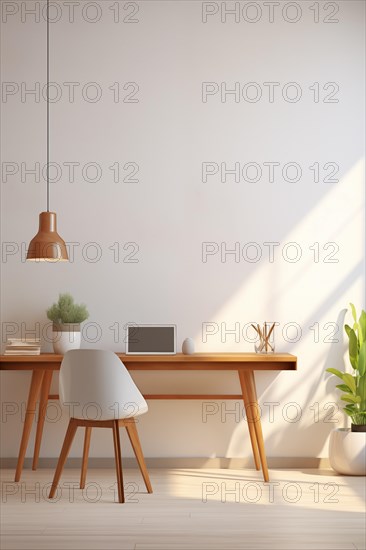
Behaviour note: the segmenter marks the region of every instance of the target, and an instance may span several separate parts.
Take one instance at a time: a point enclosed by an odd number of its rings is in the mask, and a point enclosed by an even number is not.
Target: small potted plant
[[[355,307],[350,303],[354,323],[352,328],[346,324],[345,330],[349,339],[349,358],[353,373],[342,372],[331,367],[326,370],[341,379],[342,383],[336,386],[342,392],[341,399],[345,404],[344,411],[351,419],[351,430],[346,428],[336,429],[331,433],[329,456],[332,468],[339,473],[349,475],[366,475],[366,314],[363,309],[358,320]]]
[[[62,355],[72,349],[76,349],[80,348],[81,339],[80,330],[80,324],[88,318],[89,314],[84,304],[75,304],[73,298],[69,293],[59,295],[58,302],[53,304],[47,311],[47,316],[53,323],[53,343],[54,353]]]

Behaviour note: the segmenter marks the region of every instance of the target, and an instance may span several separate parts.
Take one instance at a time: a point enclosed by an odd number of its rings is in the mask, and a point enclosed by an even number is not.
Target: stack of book
[[[40,339],[28,338],[21,339],[15,338],[8,338],[5,351],[5,355],[40,355]]]

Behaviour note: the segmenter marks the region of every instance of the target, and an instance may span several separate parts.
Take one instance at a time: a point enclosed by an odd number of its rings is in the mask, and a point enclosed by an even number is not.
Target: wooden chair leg
[[[136,457],[139,467],[145,483],[146,488],[149,494],[153,492],[147,468],[143,454],[136,426],[135,420],[133,419],[125,421],[125,425],[127,433]]]
[[[122,469],[121,448],[120,443],[119,424],[118,420],[113,420],[113,436],[115,457],[117,478],[118,494],[119,503],[124,503],[125,501],[124,495],[123,480]]]
[[[39,416],[37,426],[32,468],[34,470],[36,470],[38,466],[38,462],[41,443],[46,414],[46,411],[48,402],[49,392],[52,380],[53,370],[46,370],[44,373],[41,389],[40,395],[39,410]]]
[[[68,426],[63,445],[54,476],[54,477],[49,495],[49,498],[53,498],[55,495],[62,471],[64,466],[72,444],[77,428],[77,423],[76,419],[71,418]]]
[[[84,489],[85,488],[86,476],[87,472],[88,460],[90,444],[91,434],[92,428],[90,427],[86,427],[85,430],[84,445],[83,452],[82,465],[80,483],[80,489]]]
[[[248,426],[251,443],[252,449],[256,470],[260,470],[260,459],[258,449],[256,432],[255,431],[254,423],[248,420]],[[250,401],[248,396],[248,392],[244,378],[244,373],[241,371],[237,371],[239,372],[239,376],[245,408],[246,412],[250,405]]]

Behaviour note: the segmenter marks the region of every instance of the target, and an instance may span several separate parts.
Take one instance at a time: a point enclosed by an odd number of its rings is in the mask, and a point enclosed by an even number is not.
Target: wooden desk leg
[[[41,389],[40,397],[39,410],[39,415],[38,419],[36,435],[34,451],[32,469],[37,470],[40,449],[47,407],[50,388],[52,379],[53,371],[51,370],[45,370],[44,373]]]
[[[28,397],[27,407],[19,453],[15,476],[15,482],[19,482],[22,471],[27,447],[29,440],[30,434],[35,413],[36,404],[39,394],[44,374],[44,370],[34,369],[33,372]]]
[[[254,424],[262,468],[264,481],[268,482],[269,478],[267,462],[264,445],[260,416],[260,410],[258,405],[256,391],[254,375],[252,371],[243,371],[244,381],[247,387],[249,400],[250,403],[247,409],[248,422],[252,422]]]
[[[251,443],[256,470],[260,470],[260,459],[258,451],[257,438],[254,423],[248,420],[248,426]],[[247,416],[248,418],[248,409],[250,405],[250,400],[248,394],[247,386],[244,377],[244,371],[238,371],[240,380],[243,398],[244,403]]]

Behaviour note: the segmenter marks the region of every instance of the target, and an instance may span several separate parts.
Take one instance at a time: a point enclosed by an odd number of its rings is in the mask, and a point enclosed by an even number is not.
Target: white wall
[[[253,351],[253,343],[229,334],[225,343],[221,326],[242,328],[251,321],[277,320],[276,349],[298,355],[298,372],[257,374],[259,399],[263,407],[263,425],[268,456],[327,456],[327,437],[334,424],[323,418],[337,399],[333,382],[324,371],[327,366],[342,367],[346,343],[343,336],[344,309],[351,300],[360,308],[364,302],[364,194],[363,183],[364,3],[359,1],[321,2],[280,3],[269,22],[269,7],[261,2],[239,4],[241,18],[237,24],[231,15],[222,23],[219,12],[202,21],[202,10],[215,11],[222,3],[203,4],[195,1],[140,1],[135,23],[113,22],[112,1],[96,2],[102,18],[93,24],[81,17],[82,1],[71,24],[64,3],[58,2],[62,19],[51,26],[51,79],[61,87],[61,100],[51,105],[51,159],[62,166],[62,179],[51,186],[51,208],[57,210],[60,235],[68,242],[77,243],[74,261],[61,265],[25,263],[21,248],[36,234],[39,212],[45,209],[45,184],[26,174],[22,183],[20,163],[45,165],[45,102],[17,93],[3,97],[3,170],[19,167],[19,172],[2,180],[2,316],[3,342],[10,323],[26,323],[27,329],[46,325],[45,309],[66,290],[90,307],[90,322],[99,324],[102,334],[99,342],[84,341],[83,346],[124,351],[123,325],[127,322],[178,324],[178,346],[187,335],[195,338],[197,351]],[[150,402],[149,414],[140,420],[140,431],[146,456],[250,456],[250,445],[245,424],[225,411],[236,403],[218,403],[219,412],[202,421],[202,402]],[[7,11],[20,10],[2,23],[2,81],[30,87],[45,81],[45,21],[36,22],[29,15],[21,22],[21,2],[3,2]],[[239,392],[239,384],[234,373],[160,373],[133,375],[143,392]],[[225,184],[217,173],[202,181],[203,162],[235,164],[259,163],[264,173],[258,182],[247,182],[229,175]],[[2,373],[2,399],[4,408],[26,401],[30,373]],[[203,82],[226,83],[227,90],[253,81],[263,96],[256,102],[217,93],[202,101]],[[21,413],[2,416],[2,456],[16,457],[21,433]],[[256,249],[244,247],[252,241],[263,256],[256,262],[215,254],[202,261],[202,245],[206,241],[233,248],[236,242],[251,258]],[[46,423],[42,456],[58,456],[67,420]],[[112,456],[110,434],[97,431],[92,446],[93,456]],[[85,181],[80,168],[89,162],[99,163],[103,175],[98,182]],[[299,182],[286,181],[280,172],[287,162],[297,162],[303,172]],[[79,90],[94,81],[102,92],[100,102],[88,102]],[[139,164],[138,182],[122,182],[127,162]],[[125,263],[124,244],[138,243],[137,263]],[[203,342],[201,329],[206,322],[217,323],[220,331]],[[134,88],[122,89],[130,81],[140,86],[134,104],[121,101]],[[135,3],[120,2],[120,19],[134,11]],[[80,162],[71,183],[64,162]],[[89,243],[98,243],[103,256],[96,262],[87,261],[95,251]],[[66,82],[78,82],[73,103],[69,101]],[[123,175],[116,184],[110,166],[119,162]],[[323,181],[334,165],[338,165],[337,182]],[[281,163],[270,183],[267,162]],[[269,261],[267,242],[276,242],[274,261]],[[118,103],[109,87],[118,81],[121,95]],[[114,262],[113,243],[119,243],[120,261]],[[320,182],[314,181],[314,162],[320,164]],[[268,98],[269,82],[275,82],[273,103]],[[301,254],[297,262],[290,262],[297,249],[287,243],[295,243]],[[92,19],[97,12],[90,5],[83,14]],[[319,83],[320,101],[314,101],[314,83]],[[71,454],[80,456],[81,437]],[[319,23],[314,22],[314,6],[319,5]],[[120,328],[120,339],[115,341],[112,326]],[[328,342],[337,322],[336,342]],[[301,408],[302,414],[298,422],[289,422]],[[242,17],[253,19],[262,12],[259,22],[249,23]],[[296,91],[303,94],[296,103],[290,101]],[[274,404],[274,420],[269,417],[269,404]],[[294,178],[295,171],[289,167],[287,179]],[[342,425],[342,413],[333,416]],[[247,89],[250,98],[255,91],[253,86]],[[44,351],[52,348],[44,341]]]

